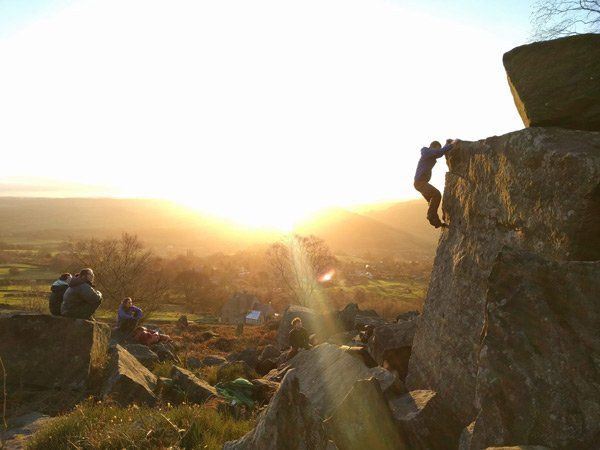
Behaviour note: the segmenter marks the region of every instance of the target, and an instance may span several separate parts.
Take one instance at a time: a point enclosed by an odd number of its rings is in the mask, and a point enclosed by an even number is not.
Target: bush
[[[124,408],[88,401],[76,407],[71,413],[55,418],[40,429],[32,438],[29,448],[34,450],[71,448],[92,449],[112,449],[116,448],[139,449],[152,449],[172,447],[189,449],[194,448],[221,449],[224,442],[241,437],[253,427],[253,422],[246,420],[236,420],[227,415],[205,406],[193,405],[183,405],[171,408],[142,408],[135,406]]]

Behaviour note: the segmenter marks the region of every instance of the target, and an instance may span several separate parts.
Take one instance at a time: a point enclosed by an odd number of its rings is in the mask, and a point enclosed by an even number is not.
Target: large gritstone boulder
[[[180,387],[185,394],[185,397],[188,402],[197,403],[204,403],[209,399],[217,395],[215,388],[205,381],[198,378],[191,372],[185,369],[173,365],[170,375],[174,384]]]
[[[441,404],[439,398],[435,392],[427,390],[419,390],[409,392],[401,396],[393,397],[388,401],[394,417],[409,448],[413,450],[443,450],[453,448],[452,443],[458,439],[459,426],[452,416],[448,415]]]
[[[447,156],[449,168],[444,195],[444,213],[450,226],[442,232],[435,260],[427,296],[414,339],[406,384],[410,390],[427,389],[435,391],[450,415],[458,420],[462,429],[471,423],[478,413],[475,398],[480,343],[486,316],[486,295],[490,285],[489,277],[499,252],[507,245],[517,250],[531,251],[550,259],[579,260],[600,260],[600,133],[548,128],[529,128],[517,132],[476,142],[461,142]],[[456,442],[448,448],[458,447]]]
[[[109,376],[104,385],[102,393],[104,397],[110,398],[123,406],[134,404],[140,404],[153,405],[156,400],[154,393],[157,386],[157,377],[142,365],[137,359],[121,346],[117,345],[112,352],[109,370]]]
[[[378,382],[374,378],[356,381],[352,389],[328,419],[324,421],[325,428],[339,450],[362,450],[367,449],[390,450],[402,450],[407,448],[400,435],[389,407],[385,399]]]
[[[395,379],[389,372],[380,367],[368,368],[361,359],[350,355],[336,345],[326,343],[318,346],[311,350],[302,351],[288,362],[286,367],[272,371],[264,378],[274,381],[279,381],[288,369],[295,368],[295,376],[299,379],[301,392],[306,395],[320,416],[324,418],[329,416],[332,412],[341,402],[352,388],[356,380],[374,377],[378,380],[383,390],[394,389]]]
[[[489,446],[500,446],[514,443],[535,444],[560,449],[598,449],[600,433],[600,262],[562,262],[548,261],[530,254],[507,251],[500,254],[492,270],[487,297],[487,313],[479,356],[476,402],[480,410],[474,425],[470,445],[470,450],[482,450]]]
[[[110,326],[96,322],[44,315],[17,315],[0,319],[0,354],[6,370],[8,386],[21,386],[30,388],[53,389],[85,389],[88,378],[99,373],[107,358],[107,351],[110,334]]]
[[[525,126],[556,127],[594,131],[600,131],[600,34],[586,34],[520,46],[506,53],[503,60],[512,94],[517,108]]]
[[[397,371],[401,380],[404,380],[406,377],[412,344],[416,328],[416,321],[407,321],[398,323],[381,325],[375,328],[368,345],[369,352],[375,361],[383,367],[385,363],[389,369]]]
[[[278,450],[282,449],[299,450],[325,450],[328,446],[328,441],[320,418],[306,397],[300,390],[300,383],[295,374],[296,370],[290,370],[283,379],[280,387],[266,409],[258,417],[256,427],[242,438],[225,443],[223,450]]]

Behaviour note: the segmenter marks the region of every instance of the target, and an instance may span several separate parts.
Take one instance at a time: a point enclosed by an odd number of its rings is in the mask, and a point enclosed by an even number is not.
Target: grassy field
[[[241,437],[253,427],[253,420],[237,420],[208,406],[191,405],[169,406],[154,408],[132,406],[128,408],[123,408],[89,401],[77,406],[71,413],[55,418],[35,434],[28,447],[32,450],[45,450],[73,448],[84,449],[113,449],[118,448],[137,449],[182,448],[221,449],[224,442]]]

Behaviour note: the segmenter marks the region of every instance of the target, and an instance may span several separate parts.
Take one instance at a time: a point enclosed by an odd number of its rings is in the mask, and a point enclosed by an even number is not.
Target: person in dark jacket
[[[311,347],[309,340],[309,335],[307,331],[302,325],[302,321],[298,316],[291,321],[292,329],[289,334],[289,341],[291,348],[290,353],[289,351],[288,359],[293,357],[298,353],[300,349],[310,349]]]
[[[129,297],[124,299],[119,307],[117,315],[117,326],[121,331],[126,332],[131,332],[137,327],[140,320],[143,316],[142,310],[138,307],[134,306],[131,298]]]
[[[414,188],[419,191],[428,202],[429,206],[427,214],[427,218],[431,225],[437,228],[447,225],[441,221],[438,214],[438,210],[441,199],[441,192],[429,183],[432,174],[432,170],[436,163],[438,158],[442,157],[454,147],[458,142],[458,140],[452,140],[448,139],[444,147],[437,141],[433,141],[429,147],[423,147],[421,150],[421,156],[418,163],[414,181]]]
[[[65,291],[61,308],[61,314],[66,317],[76,318],[89,320],[102,302],[102,296],[101,292],[95,289],[93,284],[94,276],[92,269],[87,268],[81,270],[79,274],[74,277],[70,280],[68,289]]]
[[[61,307],[63,300],[64,294],[68,287],[68,284],[72,277],[71,273],[63,273],[51,286],[51,292],[49,296],[49,309],[51,314],[55,316],[61,316]]]

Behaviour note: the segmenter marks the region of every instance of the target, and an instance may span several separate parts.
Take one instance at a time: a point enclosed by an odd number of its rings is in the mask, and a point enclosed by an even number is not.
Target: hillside
[[[427,230],[422,219],[420,228],[415,228],[414,233],[410,233],[400,228],[396,228],[381,220],[339,208],[324,210],[296,228],[300,234],[313,234],[322,238],[337,252],[345,252],[351,254],[361,254],[370,253],[392,255],[407,257],[432,256],[436,244],[429,241]],[[392,224],[392,218],[382,214]]]
[[[203,214],[197,211],[166,200],[96,198],[28,198],[2,197],[0,201],[0,240],[63,240],[95,237],[99,238],[119,236],[122,232],[137,233],[146,242],[160,252],[182,252],[190,249],[200,255],[218,252],[233,252],[252,245],[272,242],[280,238],[282,233],[274,230],[252,229],[221,219]],[[355,255],[370,253],[376,255],[400,255],[411,258],[432,257],[438,235],[422,218],[424,214],[423,202],[396,203],[386,210],[368,211],[362,214],[339,208],[327,209],[316,214],[299,225],[295,231],[301,234],[313,234],[322,238],[337,252]]]

